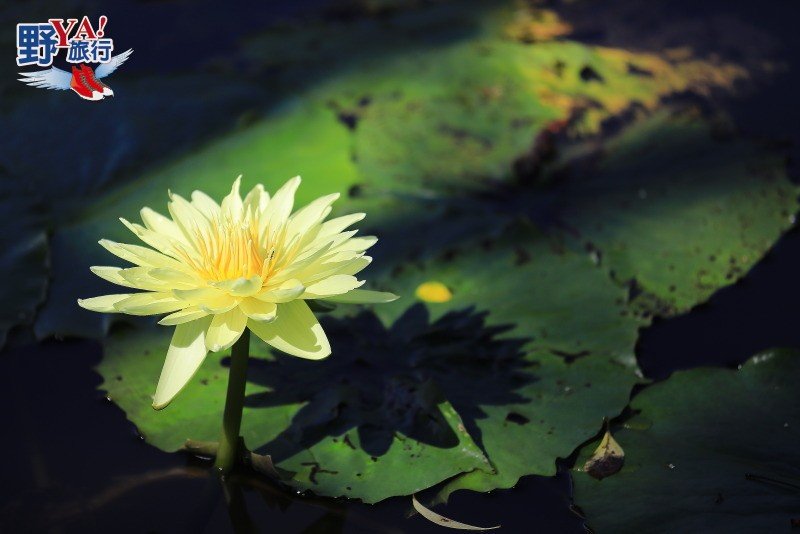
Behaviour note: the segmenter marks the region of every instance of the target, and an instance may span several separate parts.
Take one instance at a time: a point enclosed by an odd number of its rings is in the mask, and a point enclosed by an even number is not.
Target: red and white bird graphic
[[[20,81],[34,87],[59,90],[71,90],[84,100],[97,101],[114,94],[112,89],[99,80],[110,75],[129,58],[134,49],[129,49],[124,52],[111,58],[110,62],[101,64],[94,71],[89,65],[72,66],[72,73],[55,67],[46,70],[18,73],[24,78],[19,78]]]

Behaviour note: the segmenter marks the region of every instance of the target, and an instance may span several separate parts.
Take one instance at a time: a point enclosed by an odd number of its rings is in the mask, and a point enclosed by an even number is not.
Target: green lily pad
[[[625,465],[619,473],[599,481],[580,471],[573,472],[575,501],[586,514],[588,524],[599,532],[695,532],[702,531],[747,532],[777,532],[791,529],[791,520],[797,520],[800,495],[800,409],[800,391],[795,383],[800,370],[800,354],[796,351],[773,350],[754,356],[738,370],[718,369],[699,369],[677,372],[666,381],[649,387],[634,398],[631,406],[635,414],[613,434],[625,451]],[[581,465],[597,444],[593,442],[584,448],[576,465]]]
[[[4,303],[0,311],[0,350],[5,344],[9,330],[15,326],[32,323],[37,308],[45,298],[49,271],[49,258],[46,235],[43,229],[45,217],[43,208],[35,201],[26,196],[10,192],[4,186],[0,192],[0,227],[5,229],[0,235],[0,277],[4,281],[0,288],[0,302]]]
[[[588,247],[596,253],[614,278],[622,282],[635,281],[635,289],[645,292],[636,302],[645,315],[668,315],[680,313],[705,300],[716,290],[734,282],[744,275],[794,222],[800,188],[790,182],[786,174],[784,159],[778,154],[745,140],[720,136],[708,122],[686,113],[676,114],[664,111],[644,120],[637,121],[602,145],[602,158],[583,172],[575,172],[561,194],[560,216]]]
[[[258,452],[271,454],[279,467],[295,473],[288,483],[323,495],[355,497],[370,502],[421,490],[460,474],[446,491],[464,487],[484,490],[512,486],[523,474],[554,474],[556,458],[565,456],[596,432],[604,417],[616,416],[626,404],[632,385],[639,380],[632,351],[640,321],[626,313],[625,290],[618,287],[584,255],[563,250],[532,230],[516,228],[507,239],[490,244],[491,250],[405,269],[384,283],[410,296],[395,303],[375,307],[381,321],[371,312],[324,318],[323,325],[331,341],[333,355],[321,363],[270,355],[254,341],[243,426],[246,444]],[[186,438],[215,439],[221,415],[226,373],[221,357],[212,354],[188,388],[163,413],[151,410],[151,397],[168,341],[169,329],[114,332],[106,342],[106,355],[98,369],[105,379],[103,387],[151,443],[166,450],[176,450]],[[414,288],[432,277],[451,287],[453,299],[441,304],[413,304]],[[531,293],[521,289],[518,280],[527,280]],[[537,260],[518,264],[526,255]],[[519,442],[531,444],[521,452]]]
[[[379,191],[448,192],[483,188],[495,181],[511,181],[514,160],[539,148],[537,137],[555,122],[571,119],[574,134],[597,133],[602,121],[635,106],[654,109],[665,95],[687,91],[729,86],[745,72],[733,65],[669,60],[659,56],[585,45],[567,40],[531,43],[517,36],[529,25],[541,26],[540,20],[551,20],[553,26],[564,27],[555,14],[512,2],[462,2],[401,11],[385,17],[380,25],[365,20],[275,30],[250,39],[245,50],[246,57],[283,83],[308,87],[307,97],[327,104],[353,133],[353,154],[363,186]],[[631,71],[634,64],[648,76]]]
[[[299,490],[310,490],[320,495],[353,497],[372,503],[391,496],[414,493],[455,475],[477,469],[492,470],[488,461],[470,436],[463,421],[437,384],[437,377],[460,377],[462,373],[439,368],[439,356],[463,357],[464,339],[442,339],[439,345],[428,346],[431,337],[454,327],[441,323],[430,326],[417,309],[388,331],[374,315],[365,313],[353,320],[331,320],[324,323],[336,354],[320,363],[280,355],[271,356],[262,342],[253,340],[242,434],[249,448],[271,456],[278,467],[293,474],[284,481]],[[228,358],[212,354],[184,392],[163,413],[151,409],[151,398],[169,340],[169,328],[154,330],[130,330],[112,334],[106,342],[106,355],[98,369],[106,380],[101,387],[120,405],[150,443],[170,452],[181,447],[185,439],[216,440],[219,434],[226,386]],[[496,356],[492,349],[501,348],[511,361],[517,354],[518,343],[485,340],[484,358]],[[510,369],[504,376],[507,381],[516,375]],[[458,324],[462,332],[475,332]]]
[[[107,160],[84,159],[92,164],[75,177],[76,163],[57,167],[59,173],[43,172],[64,159],[58,153],[36,161],[44,190],[56,178],[82,184],[54,233],[52,292],[36,321],[36,335],[103,336],[107,320],[76,307],[76,298],[101,293],[105,286],[84,267],[109,260],[96,244],[100,238],[129,239],[116,217],[134,219],[141,206],[163,207],[167,188],[185,194],[197,188],[219,198],[236,175],[245,174],[245,183],[263,182],[270,189],[296,174],[305,176],[299,202],[333,191],[376,197],[391,195],[389,214],[402,212],[400,192],[439,197],[512,180],[515,161],[540,143],[539,135],[558,120],[574,117],[579,133],[596,132],[601,121],[637,104],[652,109],[666,95],[709,83],[725,86],[742,73],[727,65],[705,65],[715,76],[655,56],[564,41],[531,44],[515,37],[531,17],[519,15],[529,10],[509,1],[493,5],[471,1],[400,10],[380,21],[369,19],[307,27],[290,32],[277,28],[247,42],[241,54],[252,72],[269,71],[269,94],[256,91],[250,82],[226,90],[209,86],[215,109],[224,116],[229,107],[253,100],[251,110],[271,106],[270,114],[254,119],[246,130],[219,132],[223,117],[204,123],[175,119],[182,127],[146,136]],[[149,131],[145,117],[161,113],[148,99],[136,99],[130,115],[121,115],[116,127],[131,132]],[[176,150],[151,155],[166,146],[197,144],[197,131],[209,124],[208,145],[164,163]],[[151,163],[142,176],[112,188],[120,174],[128,176],[142,158]],[[650,77],[630,72],[630,62],[650,70]],[[101,198],[83,205],[88,192],[107,191]],[[148,80],[132,85],[131,89],[148,88]],[[350,211],[344,201],[337,208]],[[190,83],[182,78],[169,83]],[[372,46],[376,40],[388,45]]]
[[[448,302],[426,304],[434,320],[446,313],[472,306],[488,311],[487,324],[508,327],[507,335],[529,340],[524,346],[528,380],[514,390],[519,397],[516,401],[498,405],[478,403],[484,416],[475,419],[473,435],[480,435],[479,442],[495,469],[495,473],[475,472],[464,475],[447,484],[440,493],[441,500],[457,489],[487,490],[512,487],[522,475],[553,475],[556,471],[555,459],[568,456],[581,440],[596,433],[604,418],[618,414],[627,403],[632,386],[639,381],[633,351],[638,329],[643,323],[627,311],[626,291],[615,284],[592,261],[588,254],[573,252],[537,232],[511,229],[502,239],[486,241],[474,249],[457,250],[455,257],[405,266],[384,283],[402,295],[413,295],[416,288],[424,282],[435,281],[445,285],[453,294]],[[376,308],[376,312],[389,323],[402,309],[402,300]],[[464,416],[459,398],[448,392],[452,405]],[[488,381],[492,372],[483,371]],[[469,389],[464,395],[476,394]]]

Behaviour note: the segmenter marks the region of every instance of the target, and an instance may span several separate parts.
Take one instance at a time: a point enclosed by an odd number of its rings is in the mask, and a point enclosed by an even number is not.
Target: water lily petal
[[[191,195],[191,204],[210,221],[213,221],[217,219],[221,210],[219,204],[206,194],[198,190],[194,190]]]
[[[323,300],[338,303],[366,304],[388,303],[400,298],[393,293],[359,289],[355,289],[344,294],[324,298]]]
[[[78,305],[88,310],[97,312],[108,313],[118,313],[119,311],[114,306],[119,302],[130,297],[133,294],[113,294],[84,299],[78,299]]]
[[[224,197],[221,203],[221,212],[231,220],[239,220],[241,217],[243,209],[243,203],[240,194],[241,175],[235,179],[232,185],[231,191],[228,195]]]
[[[325,238],[340,233],[353,224],[364,219],[366,215],[365,213],[356,213],[338,217],[325,222],[321,226],[321,230],[318,237],[321,238]]]
[[[153,231],[135,223],[131,223],[123,218],[119,220],[133,233],[146,244],[163,253],[177,259],[181,258],[175,251],[181,247],[181,243],[166,234]]]
[[[186,270],[186,268],[178,261],[152,249],[136,245],[118,243],[105,239],[100,239],[99,244],[118,257],[139,266],[156,267],[167,267],[179,270]]]
[[[184,290],[176,289],[172,292],[177,298],[185,301],[193,305],[197,305],[209,313],[223,313],[228,311],[235,307],[238,303],[239,299],[230,295],[223,291],[209,286],[199,288]]]
[[[119,276],[133,287],[149,291],[165,291],[170,292],[174,286],[170,283],[154,277],[150,274],[154,269],[147,267],[133,267],[119,270]]]
[[[265,210],[268,203],[269,203],[270,197],[268,192],[266,192],[262,184],[257,184],[246,196],[243,202],[243,211],[252,215],[260,214]]]
[[[197,306],[191,306],[168,315],[159,321],[159,324],[164,325],[177,325],[196,320],[208,316],[209,313]]]
[[[205,283],[195,275],[189,273],[168,268],[155,268],[148,271],[149,276],[155,279],[169,284],[174,289],[193,289]]]
[[[372,257],[368,256],[362,256],[351,260],[343,262],[336,270],[336,274],[344,274],[355,275],[372,263]]]
[[[354,237],[349,239],[335,247],[334,250],[339,251],[348,251],[363,252],[378,242],[378,238],[374,236],[362,236],[360,237]]]
[[[251,331],[267,343],[288,354],[304,358],[316,360],[327,357],[331,352],[330,344],[320,324],[305,302],[300,299],[278,305],[277,319],[271,322],[261,322],[250,319],[247,324]]]
[[[295,212],[290,218],[288,222],[288,226],[287,235],[291,237],[296,235],[305,233],[314,225],[320,222],[326,215],[329,211],[329,207],[340,197],[340,193],[334,193],[317,199]]]
[[[209,284],[234,296],[239,296],[244,297],[253,295],[261,290],[263,282],[261,276],[255,275],[249,278],[240,277],[234,280],[230,280],[219,282],[212,282]]]
[[[277,304],[273,302],[267,302],[252,298],[244,298],[239,304],[239,308],[251,319],[258,321],[271,321],[276,318]]]
[[[348,251],[338,254],[332,258],[319,263],[315,263],[297,274],[299,278],[303,279],[307,286],[320,281],[331,276],[339,274],[354,275],[362,270],[371,263],[372,258],[359,253]]]
[[[308,286],[302,296],[303,299],[307,299],[322,298],[346,293],[363,285],[365,281],[359,281],[355,276],[349,275],[334,275]]]
[[[175,330],[157,386],[153,402],[153,408],[160,410],[167,406],[174,398],[188,383],[195,374],[206,357],[205,334],[210,322],[209,317],[177,325]]]
[[[198,243],[199,235],[209,231],[211,223],[194,205],[179,195],[172,193],[168,205],[168,210],[183,235],[186,242],[191,245],[194,251],[198,251]]]
[[[218,352],[226,349],[232,346],[239,338],[245,329],[247,322],[247,317],[239,308],[235,308],[221,314],[214,315],[206,334],[205,344],[208,349],[213,352]]]
[[[301,177],[297,176],[288,181],[280,188],[269,202],[263,215],[263,222],[268,225],[270,234],[275,232],[279,228],[284,226],[293,208],[295,193],[301,181]]]
[[[126,314],[137,315],[151,315],[165,313],[170,313],[187,307],[187,303],[174,297],[172,293],[162,292],[144,292],[132,294],[127,298],[118,302],[114,305],[115,309]]]
[[[122,277],[120,273],[123,269],[119,267],[105,266],[93,266],[89,269],[95,274],[101,278],[115,284],[126,287],[137,287]]]
[[[254,296],[254,298],[266,302],[281,303],[288,302],[297,298],[304,292],[305,287],[298,279],[290,279],[273,288],[264,291]]]
[[[140,209],[140,215],[146,228],[152,231],[162,234],[167,235],[180,242],[185,241],[183,235],[175,222],[163,215],[147,207]]]

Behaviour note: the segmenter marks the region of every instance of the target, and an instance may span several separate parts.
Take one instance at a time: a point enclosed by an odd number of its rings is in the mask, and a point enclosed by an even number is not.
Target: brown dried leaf
[[[617,473],[623,467],[625,454],[622,448],[607,429],[600,443],[592,455],[584,464],[584,471],[594,478],[599,480]]]

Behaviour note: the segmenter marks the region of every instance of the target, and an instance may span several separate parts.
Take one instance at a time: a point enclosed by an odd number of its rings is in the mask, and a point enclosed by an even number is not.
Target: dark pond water
[[[101,378],[92,370],[102,356],[98,343],[73,340],[49,341],[36,345],[18,346],[0,355],[0,400],[5,409],[0,457],[4,459],[0,489],[0,532],[134,532],[445,532],[417,517],[404,518],[410,507],[408,499],[391,499],[376,506],[288,495],[266,485],[238,484],[235,476],[226,489],[207,475],[206,466],[178,454],[165,454],[145,444],[121,411],[96,390]],[[759,350],[775,346],[800,346],[798,299],[800,295],[800,231],[787,234],[744,280],[715,294],[709,302],[680,317],[657,321],[643,332],[636,351],[646,376],[661,380],[674,371],[699,365],[735,365]],[[656,30],[680,20],[701,20],[731,13],[769,33],[776,43],[776,54],[790,64],[790,69],[768,82],[757,82],[756,92],[722,102],[745,134],[787,142],[791,170],[796,180],[800,115],[796,104],[799,40],[795,27],[799,10],[789,0],[769,2],[673,2],[655,11],[668,18],[650,21]],[[137,43],[137,53],[159,68],[169,69],[168,62],[154,49],[138,44],[137,32],[148,16],[157,13],[174,22],[175,33],[165,38],[168,43],[180,42],[181,36],[202,56],[236,45],[232,29],[256,28],[279,17],[298,13],[302,8],[330,3],[320,2],[267,2],[260,9],[220,8],[220,3],[205,2],[197,17],[198,34],[187,30],[184,18],[190,7],[184,2],[121,2],[107,9],[118,27],[117,36]],[[570,478],[564,473],[554,478],[526,477],[514,489],[483,495],[461,492],[454,494],[446,513],[459,520],[480,525],[502,524],[507,532],[583,532],[582,521],[570,511]],[[646,18],[650,3],[616,1],[591,8],[621,25]],[[627,32],[589,31],[589,25],[575,24],[587,41],[629,47],[637,40],[635,29]],[[198,37],[219,21],[223,30],[216,45]],[[697,47],[710,46],[705,35]]]

